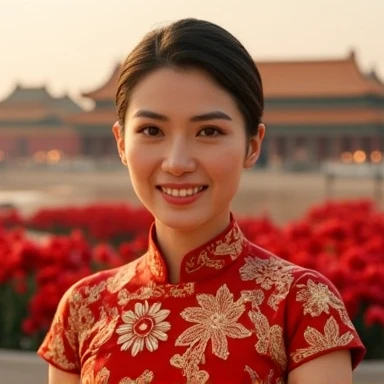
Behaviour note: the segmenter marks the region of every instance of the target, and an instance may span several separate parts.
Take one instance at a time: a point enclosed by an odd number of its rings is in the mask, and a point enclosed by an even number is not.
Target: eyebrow
[[[214,111],[202,114],[191,117],[190,120],[192,122],[199,122],[211,120],[223,120],[232,121],[232,118],[228,115],[221,111]],[[149,110],[140,110],[135,113],[133,117],[135,118],[142,117],[153,119],[161,121],[167,121],[170,119],[166,116]]]

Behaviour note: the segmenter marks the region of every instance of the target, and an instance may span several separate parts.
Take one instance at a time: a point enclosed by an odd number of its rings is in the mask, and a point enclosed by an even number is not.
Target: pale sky
[[[355,49],[359,66],[366,71],[375,68],[384,82],[384,0],[160,0],[0,0],[0,99],[4,99],[18,82],[26,86],[38,86],[46,84],[53,95],[59,96],[66,92],[77,98],[81,92],[92,90],[101,85],[110,74],[116,63],[122,60],[146,32],[155,27],[183,17],[203,18],[221,25],[235,35],[246,47],[256,60],[346,57],[351,49]]]

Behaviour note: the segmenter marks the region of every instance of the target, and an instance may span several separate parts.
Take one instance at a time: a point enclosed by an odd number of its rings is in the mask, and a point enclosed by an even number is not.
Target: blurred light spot
[[[353,160],[357,163],[363,163],[365,162],[367,157],[365,152],[361,150],[358,150],[354,152],[353,156]]]
[[[381,162],[383,157],[382,153],[380,151],[376,150],[375,150],[371,152],[370,157],[371,161],[375,163]]]

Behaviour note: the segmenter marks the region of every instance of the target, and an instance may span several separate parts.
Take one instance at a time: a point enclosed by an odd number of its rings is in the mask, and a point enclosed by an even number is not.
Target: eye
[[[142,133],[147,136],[151,136],[154,137],[159,136],[163,133],[161,131],[158,127],[154,126],[147,126],[140,130],[140,133]]]
[[[201,136],[209,136],[209,137],[221,135],[222,133],[222,131],[216,128],[212,127],[207,127],[203,129],[199,132],[200,137]]]

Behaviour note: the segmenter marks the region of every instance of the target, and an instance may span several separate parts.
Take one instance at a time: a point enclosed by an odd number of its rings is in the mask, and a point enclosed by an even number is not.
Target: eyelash
[[[206,127],[202,129],[199,132],[199,133],[205,130],[211,130],[215,131],[215,134],[211,135],[203,135],[209,137],[214,137],[219,136],[224,134],[223,131],[218,128],[214,127]]]
[[[139,133],[141,133],[149,137],[158,137],[160,132],[161,132],[161,129],[155,126],[146,126],[139,130]],[[218,128],[214,127],[208,127],[210,126],[203,128],[199,131],[199,134],[204,131],[208,130],[212,130],[216,133],[212,135],[201,135],[204,137],[216,137],[224,134],[224,132]],[[154,128],[158,131],[156,135],[150,135],[149,133],[145,133],[145,131],[149,131],[147,130],[152,129]]]
[[[159,128],[155,126],[146,126],[139,130],[139,133],[143,133],[146,136],[153,137],[157,137],[158,135],[159,134],[155,135],[151,135],[147,133],[145,133],[145,131],[151,129],[156,128],[154,129],[158,130],[158,134],[161,131],[160,128]]]

